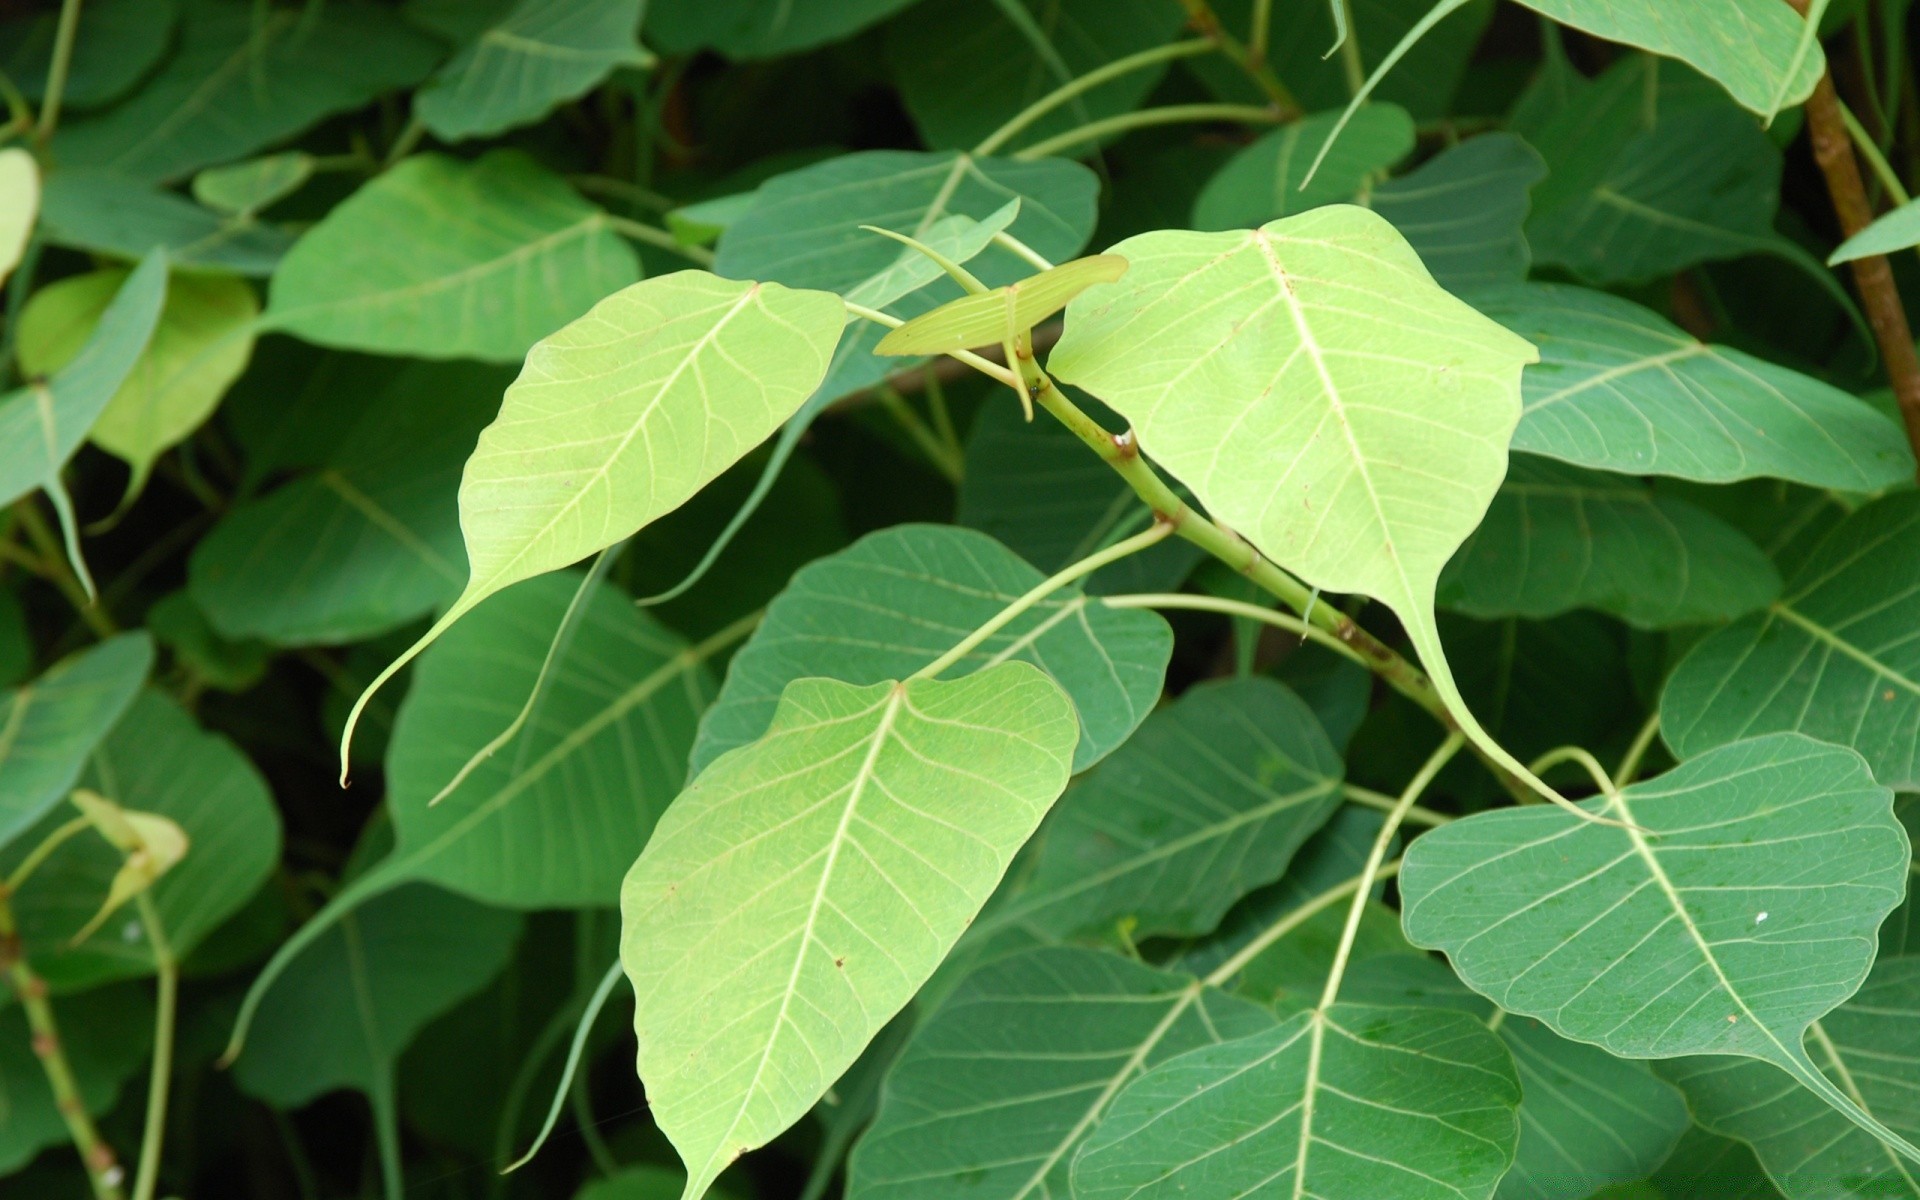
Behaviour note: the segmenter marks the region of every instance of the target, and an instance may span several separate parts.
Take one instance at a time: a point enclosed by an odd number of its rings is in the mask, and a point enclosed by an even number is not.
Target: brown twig
[[[1920,461],[1920,364],[1909,322],[1887,258],[1876,254],[1852,261],[1856,285],[1885,364],[1916,459]],[[1824,177],[1844,237],[1851,237],[1873,221],[1874,215],[1829,70],[1823,75],[1805,106],[1814,156]],[[1810,0],[1786,0],[1804,17]]]

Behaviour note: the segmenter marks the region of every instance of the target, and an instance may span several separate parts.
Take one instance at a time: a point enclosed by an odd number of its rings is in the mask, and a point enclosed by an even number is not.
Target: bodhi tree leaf
[[[248,276],[270,276],[293,239],[279,228],[246,218],[221,215],[181,196],[109,172],[59,170],[46,179],[43,232],[50,244],[137,260],[157,248],[166,251],[170,263],[177,267],[218,269]]]
[[[1716,483],[1763,476],[1852,491],[1875,491],[1912,477],[1915,465],[1900,428],[1881,412],[1830,385],[1730,348],[1702,343],[1651,311],[1613,295],[1565,285],[1530,284],[1473,293],[1474,305],[1540,347],[1540,361],[1523,375],[1524,410],[1512,449],[1626,474],[1660,474]]]
[[[151,986],[128,984],[61,998],[57,1011],[69,1066],[86,1112],[98,1116],[113,1108],[126,1081],[148,1062],[154,1022]],[[70,1133],[45,1075],[24,1010],[9,991],[0,1007],[0,1173],[9,1174],[27,1165],[41,1150],[67,1141]]]
[[[644,64],[647,58],[636,37],[645,0],[521,0],[497,23],[484,30],[415,95],[416,111],[426,128],[449,144],[474,136],[490,136],[538,120],[557,104],[576,98],[599,84],[616,66]]]
[[[98,107],[119,98],[152,69],[170,48],[170,35],[178,15],[175,0],[92,0],[80,9],[61,104],[76,112]],[[37,103],[43,100],[57,37],[58,10],[43,10],[0,23],[0,70],[18,87],[25,98]]]
[[[1539,154],[1512,133],[1492,132],[1449,147],[1413,171],[1380,184],[1364,203],[1388,219],[1413,247],[1437,282],[1454,293],[1524,280],[1532,257],[1523,229],[1530,208],[1530,189],[1547,174]],[[1329,154],[1329,164],[1341,150]]]
[[[732,59],[770,58],[810,48],[848,36],[908,6],[915,0],[836,0],[832,4],[791,3],[786,0],[650,0],[647,13],[648,39],[668,54],[681,54],[708,47]]]
[[[1147,719],[1133,737],[1067,794],[1051,823],[1030,880],[1017,896],[978,924],[983,929],[1012,922],[1060,938],[1125,919],[1132,937],[1206,935],[1240,896],[1278,878],[1302,843],[1318,829],[1339,802],[1343,765],[1310,709],[1284,685],[1258,676],[1198,685]]]
[[[58,803],[78,779],[89,753],[126,710],[152,667],[152,643],[144,633],[123,634],[64,659],[32,682],[10,691],[0,706],[0,848],[6,845]]]
[[[1653,491],[1635,479],[1577,468],[1529,455],[1516,455],[1487,516],[1449,563],[1438,590],[1441,606],[1481,617],[1547,617],[1576,608],[1592,608],[1611,613],[1640,628],[1653,628],[1724,621],[1764,606],[1780,594],[1780,576],[1762,551],[1738,531],[1686,502]]]
[[[622,886],[622,961],[635,990],[639,1067],[651,1111],[689,1167],[688,1200],[697,1200],[726,1166],[798,1121],[930,975],[981,907],[1067,781],[1078,734],[1072,706],[1058,687],[1028,663],[1006,662],[954,681],[916,680],[857,686],[824,679],[797,680],[786,688],[766,736],[715,761],[670,807]]]
[[[537,343],[640,276],[632,249],[608,226],[605,214],[528,156],[500,149],[469,163],[431,154],[413,155],[365,185],[298,240],[275,274],[264,325],[323,345],[432,358],[464,357],[516,363]]]
[[[156,882],[149,893],[173,952],[183,959],[254,895],[278,862],[281,842],[280,819],[265,780],[231,741],[197,727],[191,717],[157,691],[142,692],[90,757],[80,782],[125,809],[162,816],[176,823],[188,838],[188,853]],[[56,989],[73,990],[153,972],[152,950],[132,909],[77,946],[68,941],[93,918],[125,856],[92,833],[67,841],[35,870],[30,883],[12,901],[22,937],[34,948],[34,969]],[[73,814],[62,805],[50,811],[30,834],[17,840],[4,857],[10,867]]]
[[[238,279],[217,275],[181,273],[171,277],[157,327],[128,377],[88,431],[89,441],[128,463],[131,473],[123,505],[140,494],[158,455],[185,439],[209,417],[250,357],[258,305],[251,287]],[[73,359],[96,330],[107,307],[129,276],[125,269],[109,268],[61,280],[36,292],[20,316],[17,353],[27,374],[51,375]]]
[[[34,229],[40,206],[41,185],[39,171],[34,159],[27,151],[16,147],[0,150],[0,282],[4,282],[19,262]]]
[[[1920,244],[1920,201],[1913,201],[1902,205],[1884,214],[1840,245],[1827,260],[1830,266],[1876,255],[1885,255]]]
[[[175,180],[203,166],[236,160],[297,133],[329,115],[361,107],[384,92],[415,83],[433,67],[441,51],[433,39],[414,31],[390,11],[372,6],[334,4],[313,12],[274,8],[258,19],[252,5],[232,0],[183,0],[180,48],[154,78],[123,104],[90,119],[62,124],[53,151],[64,166],[108,169],[148,183]]]
[[[1683,1136],[1670,1157],[1651,1177],[1660,1197],[1671,1200],[1710,1195],[1716,1200],[1780,1200],[1780,1193],[1773,1187],[1748,1146],[1743,1143],[1710,1133],[1696,1125]]]
[[[203,169],[194,175],[191,186],[192,195],[202,204],[228,214],[249,215],[267,207],[298,190],[312,178],[317,164],[313,156],[301,151],[289,151],[219,167]]]
[[[1801,1045],[1807,1027],[1852,994],[1873,960],[1875,929],[1904,894],[1910,849],[1885,788],[1877,785],[1856,753],[1795,734],[1776,734],[1713,749],[1611,798],[1587,801],[1589,812],[1615,808],[1638,828],[1601,826],[1551,808],[1525,807],[1479,813],[1423,835],[1412,843],[1400,876],[1404,925],[1414,944],[1445,951],[1461,979],[1511,1012],[1538,1017],[1557,1033],[1633,1059],[1729,1053],[1778,1065],[1862,1128],[1900,1147],[1902,1142],[1820,1073]]]
[[[1728,1057],[1685,1058],[1663,1066],[1662,1071],[1682,1087],[1701,1124],[1711,1131],[1749,1143],[1772,1179],[1794,1200],[1844,1200],[1849,1197],[1920,1197],[1920,1169],[1833,1111],[1786,1074],[1764,1063]],[[1920,958],[1888,958],[1879,963],[1857,994],[1811,1027],[1805,1051],[1831,1081],[1864,1108],[1907,1137],[1920,1136],[1920,1117],[1912,1099],[1920,1072]]]
[[[1414,125],[1405,110],[1390,104],[1373,104],[1359,110],[1309,181],[1308,168],[1341,114],[1319,112],[1265,134],[1230,159],[1205,185],[1194,203],[1193,226],[1208,231],[1258,226],[1275,219],[1336,202],[1355,200],[1376,175],[1382,175],[1414,148]]]
[[[1446,562],[1479,522],[1505,473],[1507,444],[1520,413],[1520,368],[1537,357],[1534,348],[1436,286],[1413,251],[1382,217],[1363,209],[1336,204],[1234,234],[1160,231],[1126,239],[1110,251],[1133,263],[1124,281],[1083,294],[1069,306],[1066,333],[1049,360],[1053,372],[1095,394],[1132,423],[1142,450],[1189,487],[1211,514],[1249,539],[1264,555],[1325,591],[1362,593],[1386,603],[1399,618],[1448,709],[1487,755],[1524,777],[1525,770],[1480,729],[1453,683],[1432,611],[1435,582]]]
[[[1189,1052],[1159,1065],[1123,1089],[1076,1159],[1072,1174],[1073,1196],[1094,1200],[1122,1197],[1239,1196],[1263,1199],[1307,1196],[1390,1196],[1412,1200],[1487,1199],[1514,1159],[1520,1087],[1505,1047],[1478,1019],[1460,1012],[1342,1004],[1297,1015],[1266,1032]]]
[[[1096,284],[1113,282],[1125,274],[1128,263],[1115,255],[1105,254],[1078,259],[1049,269],[1012,284],[952,300],[888,332],[873,349],[876,354],[893,356],[941,354],[963,349],[999,344],[1014,335],[1024,334],[1065,307],[1070,300]]]
[[[848,1161],[848,1200],[899,1200],[960,1192],[981,1200],[1029,1200],[1068,1195],[1068,1174],[1075,1152],[1120,1087],[1143,1071],[1176,1054],[1270,1028],[1274,1018],[1260,1007],[1205,986],[1191,975],[1162,971],[1109,954],[1074,948],[1040,948],[993,962],[971,975],[918,1028],[886,1080],[880,1110]]]
[[[719,696],[703,717],[690,768],[696,776],[724,752],[758,739],[767,729],[783,690],[796,679],[819,675],[862,686],[907,676],[929,664],[1044,579],[1039,572],[993,540],[974,531],[944,526],[904,525],[870,534],[850,548],[806,566],[773,602],[752,638],[733,658]],[[1152,709],[1160,694],[1172,645],[1171,630],[1160,616],[1143,609],[1113,609],[1069,586],[1040,601],[956,664],[954,670],[981,670],[1011,658],[1029,662],[1050,674],[1074,701],[1081,728],[1073,769],[1084,770],[1124,741]]]
[[[1777,603],[1712,635],[1693,649],[1671,676],[1659,702],[1663,736],[1681,758],[1690,758],[1716,746],[1761,733],[1792,730],[1852,747],[1865,757],[1882,785],[1903,790],[1920,789],[1920,642],[1913,634],[1920,617],[1920,495],[1906,493],[1887,497],[1851,515],[1822,538],[1795,573]]]

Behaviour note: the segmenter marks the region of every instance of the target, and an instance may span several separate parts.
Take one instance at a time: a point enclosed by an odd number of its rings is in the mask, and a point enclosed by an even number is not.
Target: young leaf
[[[818,675],[862,686],[909,676],[943,654],[1044,578],[1038,571],[983,534],[946,526],[904,525],[870,534],[846,550],[804,567],[770,606],[754,637],[734,656],[720,694],[703,718],[690,769],[697,776],[722,753],[755,740],[768,730],[780,694],[795,679]],[[1051,594],[955,665],[954,671],[980,670],[1010,658],[1030,662],[1055,678],[1075,704],[1081,728],[1073,769],[1084,770],[1126,740],[1159,698],[1172,645],[1172,631],[1158,615],[1139,609],[1113,609],[1069,586]]]
[[[1775,1064],[1863,1128],[1920,1158],[1819,1072],[1801,1045],[1808,1026],[1846,999],[1865,977],[1874,952],[1873,932],[1904,893],[1910,850],[1886,789],[1874,783],[1858,754],[1796,734],[1777,734],[1712,749],[1660,777],[1586,804],[1591,812],[1612,809],[1639,828],[1604,827],[1540,806],[1479,813],[1419,837],[1408,851],[1400,879],[1406,933],[1417,945],[1445,951],[1461,979],[1511,1012],[1537,1017],[1561,1035],[1595,1044],[1623,1057],[1664,1058],[1728,1053]]]
[[[1089,1200],[1235,1195],[1262,1199],[1306,1196],[1391,1196],[1408,1200],[1487,1200],[1514,1159],[1520,1087],[1507,1051],[1479,1020],[1459,1012],[1344,1004],[1297,1015],[1270,1031],[1190,1052],[1156,1067],[1122,1091],[1073,1164],[1073,1195]]]
[[[1913,477],[1914,463],[1898,425],[1865,403],[1827,384],[1731,348],[1702,343],[1651,311],[1616,296],[1566,285],[1529,284],[1473,293],[1474,305],[1539,346],[1542,360],[1523,375],[1524,410],[1512,449],[1626,474],[1661,474],[1715,483],[1763,476],[1852,491],[1875,491]]]
[[[1295,852],[1338,805],[1343,765],[1311,711],[1294,693],[1270,679],[1256,677],[1198,685],[1149,718],[1132,738],[1068,793],[1051,823],[1031,877],[1019,894],[978,924],[984,929],[1012,923],[1058,938],[1125,922],[1134,937],[1208,934],[1241,896],[1280,877]]]
[[[1764,1063],[1728,1057],[1685,1058],[1663,1066],[1663,1073],[1680,1085],[1704,1127],[1748,1143],[1779,1187],[1791,1197],[1920,1197],[1920,1170],[1871,1135],[1855,1127],[1782,1072]],[[1806,1052],[1832,1082],[1860,1105],[1909,1138],[1920,1135],[1910,1098],[1920,1076],[1920,958],[1882,959],[1856,996],[1820,1020],[1808,1034]]]
[[[466,357],[499,362],[518,362],[532,346],[640,276],[636,255],[609,226],[605,214],[531,159],[515,151],[497,150],[469,164],[437,155],[414,155],[362,187],[298,240],[275,273],[265,325],[323,345],[432,358]],[[395,244],[410,248],[404,256],[390,252]]]
[[[999,960],[970,975],[918,1028],[886,1082],[879,1111],[848,1162],[848,1200],[896,1200],[962,1190],[975,1200],[1029,1200],[1066,1195],[1073,1156],[1117,1091],[1143,1071],[1177,1054],[1270,1028],[1274,1018],[1257,1006],[1204,986],[1196,979],[1087,949],[1041,948]]]
[[[1865,757],[1882,785],[1903,790],[1920,789],[1920,641],[1912,636],[1920,615],[1920,495],[1907,493],[1886,497],[1849,517],[1822,538],[1791,578],[1780,601],[1697,644],[1671,676],[1660,700],[1663,736],[1681,757],[1690,758],[1716,746],[1759,733],[1793,730],[1852,747]]]
[[[1458,295],[1469,289],[1519,282],[1526,276],[1532,257],[1523,229],[1530,209],[1530,191],[1546,174],[1545,164],[1529,144],[1512,133],[1494,131],[1451,146],[1410,172],[1380,184],[1365,202],[1403,234],[1437,282]]]
[[[1275,219],[1331,203],[1355,200],[1373,179],[1407,156],[1414,146],[1414,125],[1405,110],[1389,104],[1372,104],[1359,112],[1309,183],[1306,170],[1337,119],[1338,113],[1316,113],[1263,135],[1231,158],[1203,187],[1193,207],[1193,228],[1210,231],[1259,226]]]
[[[158,455],[185,439],[209,417],[230,385],[245,368],[253,347],[253,323],[259,307],[251,286],[231,277],[194,273],[171,277],[159,322],[134,368],[87,433],[89,441],[127,462],[131,472],[123,507],[142,491]],[[107,268],[59,281],[36,292],[20,316],[17,351],[23,368],[29,375],[49,375],[71,362],[98,327],[105,310],[129,276],[125,269]]]
[[[415,95],[416,112],[426,128],[448,144],[475,136],[491,136],[537,120],[558,104],[576,98],[599,84],[617,66],[643,64],[648,60],[636,37],[645,0],[520,0],[502,18],[471,41]]]
[[[25,150],[15,147],[0,150],[0,282],[4,282],[21,259],[39,213],[41,190],[39,170],[32,156]]]
[[[1110,251],[1134,264],[1121,286],[1088,292],[1070,305],[1066,333],[1049,360],[1055,374],[1094,393],[1132,423],[1143,450],[1192,490],[1211,514],[1246,537],[1267,557],[1326,591],[1363,593],[1387,604],[1401,620],[1446,705],[1488,755],[1525,774],[1477,725],[1452,680],[1432,611],[1435,582],[1446,561],[1478,524],[1506,471],[1506,446],[1520,412],[1520,368],[1537,357],[1533,348],[1436,286],[1404,239],[1374,212],[1337,204],[1239,233],[1156,232],[1126,239]]]
[[[89,754],[120,718],[151,670],[153,647],[146,634],[124,634],[62,660],[33,682],[11,690],[0,708],[0,728],[8,731],[0,740],[0,847],[4,847],[60,802],[78,779]]]
[[[49,244],[136,260],[158,248],[167,252],[170,264],[178,268],[208,268],[257,278],[271,275],[294,239],[279,227],[215,212],[174,193],[108,172],[64,169],[53,173],[45,182],[42,232]]]
[[[1105,253],[1068,262],[1012,284],[953,300],[888,332],[873,349],[876,354],[890,356],[938,354],[998,344],[1012,336],[1025,334],[1093,285],[1113,282],[1127,273],[1126,259]]]
[[[1686,502],[1651,490],[1635,479],[1584,470],[1530,455],[1516,455],[1486,518],[1449,563],[1438,588],[1441,606],[1481,617],[1547,617],[1576,608],[1595,608],[1645,629],[1728,620],[1763,606],[1780,594],[1780,575],[1760,549],[1739,532]]]
[[[942,217],[914,238],[918,243],[955,264],[965,264],[987,249],[995,235],[1005,230],[1018,215],[1020,201],[1017,196],[981,221],[957,213]],[[848,302],[881,309],[944,276],[942,266],[917,246],[902,246],[893,264],[844,293]]]
[[[788,685],[766,736],[716,761],[670,808],[622,886],[622,960],[635,987],[640,1072],[653,1114],[689,1166],[688,1200],[698,1200],[727,1165],[796,1122],[925,981],[981,907],[1066,782],[1078,733],[1071,705],[1062,690],[1029,664],[1007,662],[955,681],[919,680],[860,686],[809,678]]]
[[[1883,214],[1871,224],[1843,242],[1827,260],[1830,266],[1875,255],[1883,255],[1920,245],[1920,201],[1911,201]]]

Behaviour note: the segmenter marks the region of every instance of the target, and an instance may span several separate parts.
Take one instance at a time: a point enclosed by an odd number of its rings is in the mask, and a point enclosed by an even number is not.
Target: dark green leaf
[[[1530,208],[1529,192],[1547,173],[1539,154],[1513,133],[1496,132],[1476,137],[1446,149],[1413,171],[1379,185],[1366,203],[1394,225],[1418,253],[1438,283],[1455,292],[1519,281],[1526,276],[1532,257],[1523,229]],[[1340,151],[1338,143],[1321,170],[1327,171]],[[1351,126],[1341,141],[1354,135]]]
[[[1317,153],[1339,119],[1339,112],[1317,113],[1263,135],[1233,157],[1208,181],[1195,202],[1191,224],[1202,231],[1257,227],[1275,219],[1331,203],[1354,200],[1364,194],[1370,182],[1407,155],[1414,146],[1414,124],[1404,109],[1388,104],[1372,104],[1358,111],[1309,182],[1308,173]]]
[[[496,23],[478,34],[415,97],[416,112],[428,130],[448,142],[496,134],[540,119],[555,105],[576,98],[599,84],[615,67],[647,61],[635,37],[646,0],[521,0]]]
[[[178,13],[175,0],[92,0],[82,6],[62,98],[63,106],[76,111],[98,107],[119,98],[153,68],[167,52]],[[46,9],[33,16],[18,16],[0,24],[0,72],[16,84],[25,98],[37,103],[43,99],[57,33],[57,10]]]
[[[60,661],[34,681],[9,691],[0,707],[0,847],[12,841],[61,801],[78,779],[89,754],[131,703],[152,666],[152,643],[144,633],[121,635]]]
[[[248,276],[269,276],[293,241],[282,229],[242,217],[224,216],[175,194],[107,171],[61,170],[47,178],[44,199],[44,231],[51,244],[127,258],[139,258],[155,248],[164,249],[175,266],[216,268]]]

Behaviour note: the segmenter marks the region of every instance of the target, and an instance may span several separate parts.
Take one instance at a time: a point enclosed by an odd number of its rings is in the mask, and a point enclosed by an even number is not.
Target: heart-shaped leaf
[[[78,778],[89,754],[130,705],[153,665],[152,641],[143,633],[124,634],[66,658],[33,681],[7,693],[0,708],[0,784],[0,847],[13,840],[62,799]]]

